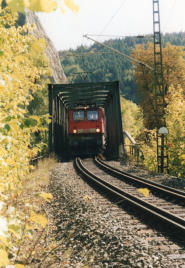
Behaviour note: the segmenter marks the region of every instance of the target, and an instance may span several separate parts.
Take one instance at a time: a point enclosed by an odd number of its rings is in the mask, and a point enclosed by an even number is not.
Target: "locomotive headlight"
[[[100,128],[96,128],[96,133],[100,133]]]
[[[73,133],[76,134],[77,132],[77,130],[75,129],[73,129]]]

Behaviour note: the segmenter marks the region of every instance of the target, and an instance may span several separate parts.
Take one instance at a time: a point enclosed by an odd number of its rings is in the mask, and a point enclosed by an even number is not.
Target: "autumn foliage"
[[[169,165],[170,170],[171,174],[175,175],[179,177],[184,177],[185,179],[185,90],[184,90],[179,86],[176,88],[172,86],[169,90],[168,96],[167,96],[169,101],[168,105],[166,109],[166,117],[167,127],[169,130],[168,141]]]
[[[17,17],[16,13],[8,9],[0,10],[1,15],[0,20],[0,37],[1,41],[0,54],[1,65],[0,68],[0,161],[0,191],[1,195],[0,199],[1,211],[0,222],[1,226],[0,243],[0,266],[10,264],[9,254],[13,255],[12,260],[15,260],[19,246],[16,251],[13,250],[20,242],[24,228],[24,234],[26,235],[28,231],[25,226],[25,220],[27,217],[27,222],[34,222],[43,226],[43,222],[48,223],[44,215],[38,215],[30,210],[30,220],[26,215],[24,209],[19,209],[18,202],[19,198],[23,193],[23,186],[31,170],[30,161],[39,151],[39,146],[31,145],[31,137],[34,132],[43,130],[42,123],[43,117],[29,115],[27,109],[30,102],[33,98],[33,94],[37,91],[41,91],[46,86],[47,80],[43,82],[42,77],[52,74],[48,65],[48,61],[44,53],[45,45],[43,40],[38,40],[29,34],[28,31],[32,31],[27,26],[15,28],[14,24]]]
[[[24,11],[25,7],[32,10],[49,12],[57,8],[57,2],[52,0],[42,1],[6,0],[7,8],[3,9],[0,8],[0,58],[1,62],[0,69],[0,267],[10,265],[13,267],[21,268],[30,263],[34,254],[34,250],[45,230],[48,220],[45,214],[38,210],[30,196],[30,189],[25,190],[25,186],[30,183],[31,177],[30,173],[33,167],[29,163],[38,153],[41,149],[40,144],[33,143],[33,134],[37,132],[41,132],[46,130],[45,126],[48,121],[48,115],[31,115],[28,111],[28,107],[33,98],[36,93],[41,92],[46,88],[48,82],[47,77],[52,75],[48,60],[45,54],[45,42],[41,39],[36,39],[32,34],[32,28],[27,26],[20,27],[16,27],[17,11]],[[52,198],[51,194],[40,190],[34,198],[38,199],[38,204],[45,201],[50,202]],[[65,0],[65,5],[75,11],[77,9],[72,0]],[[25,251],[27,241],[32,246]],[[37,229],[39,237],[34,233]],[[35,191],[32,186],[31,190]],[[1,7],[2,1],[0,2]]]
[[[62,12],[64,12],[66,7],[73,11],[73,12],[77,12],[78,11],[78,7],[75,3],[74,0],[66,0],[62,1],[52,0],[18,0],[6,0],[7,3],[10,8],[15,11],[24,12],[25,8],[26,8],[32,11],[39,12],[50,12],[54,11],[58,8],[60,8]]]
[[[143,108],[144,118],[144,124],[146,128],[150,129],[154,129],[156,126],[156,117],[161,115],[155,115],[159,111],[155,111],[155,100],[154,77],[154,72],[151,70],[141,65],[136,65],[135,70],[134,76],[137,84],[137,92],[141,107]],[[185,57],[184,47],[177,46],[173,46],[169,43],[162,49],[163,61],[164,85],[165,93],[168,93],[169,89],[172,85],[176,88],[179,86],[185,89],[185,62],[184,55]],[[135,59],[141,60],[149,65],[154,69],[154,53],[153,44],[149,43],[146,45],[142,44],[136,46],[132,53],[132,57],[137,58]],[[168,95],[167,94],[165,100],[168,105]]]
[[[168,144],[167,144],[169,156],[169,168],[171,174],[183,177],[185,176],[184,159],[185,161],[185,86],[185,57],[184,47],[173,46],[169,43],[162,49],[163,59],[164,82],[165,94],[165,105],[164,116],[169,133],[168,136]],[[143,66],[139,65],[135,67],[135,78],[137,85],[137,90],[143,112],[145,130],[144,134],[140,134],[139,141],[141,144],[145,157],[145,164],[152,170],[156,170],[157,166],[156,159],[156,137],[155,132],[156,122],[155,120],[156,116],[160,116],[155,109],[154,73],[149,69],[147,69]],[[132,56],[145,62],[153,68],[153,45],[149,42],[148,45],[138,45],[133,51]]]

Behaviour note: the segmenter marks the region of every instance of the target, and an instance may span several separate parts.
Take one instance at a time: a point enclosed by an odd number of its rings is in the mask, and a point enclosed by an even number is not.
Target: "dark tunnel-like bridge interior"
[[[113,82],[84,83],[72,84],[49,84],[49,113],[51,117],[51,122],[49,128],[49,148],[50,152],[54,152],[58,155],[67,155],[69,150],[68,145],[68,112],[69,110],[79,106],[84,106],[88,105],[92,107],[100,107],[104,108],[106,121],[106,155],[108,155],[110,159],[114,159],[119,157],[122,152],[123,148],[122,119],[121,121],[120,95],[119,90],[119,81]]]

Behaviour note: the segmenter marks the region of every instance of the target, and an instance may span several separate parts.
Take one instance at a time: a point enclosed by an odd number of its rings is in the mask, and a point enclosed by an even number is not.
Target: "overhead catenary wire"
[[[136,59],[124,53],[119,51],[119,50],[113,48],[92,38],[87,35],[82,36],[94,42],[99,44],[120,55],[125,57],[131,61],[136,63],[137,64],[144,66],[149,69],[153,71],[154,71],[154,68],[149,65],[146,63]]]
[[[95,51],[97,50],[93,49],[87,52],[63,52],[60,54],[64,57],[79,57],[92,55],[97,54],[95,55],[99,54],[101,55],[104,54],[112,54],[116,52]],[[124,35],[126,36],[120,35],[108,35],[92,34],[87,34],[82,37],[88,36],[97,37],[106,37],[123,38],[134,38],[141,39],[152,38],[152,36],[151,34],[145,35],[147,36],[143,35],[136,35],[130,36]]]
[[[131,36],[125,35],[118,35],[104,34],[87,34],[87,36],[103,37],[107,37],[122,38],[146,38],[147,34],[146,36],[142,35],[129,35]],[[149,37],[152,35],[148,35]]]
[[[101,34],[102,34],[112,21],[114,18],[118,13],[126,2],[128,0],[123,0],[123,2],[122,3],[113,15],[112,17],[111,15],[111,17],[108,22],[107,24],[106,22],[106,24],[100,33]]]

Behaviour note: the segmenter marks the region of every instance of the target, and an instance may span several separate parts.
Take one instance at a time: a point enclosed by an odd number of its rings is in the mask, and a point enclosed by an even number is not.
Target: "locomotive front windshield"
[[[87,111],[87,120],[98,120],[98,111]]]
[[[76,121],[84,120],[85,117],[84,112],[85,111],[74,111],[73,114],[73,120]]]

